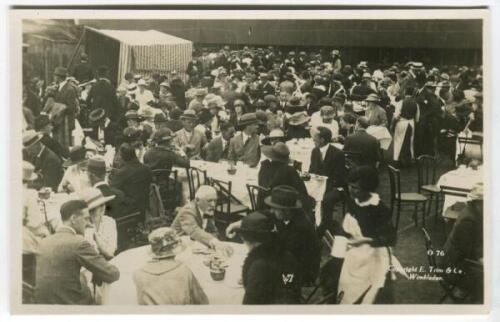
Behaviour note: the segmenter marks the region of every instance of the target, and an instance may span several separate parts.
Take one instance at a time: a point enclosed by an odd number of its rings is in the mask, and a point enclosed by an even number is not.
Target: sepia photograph
[[[12,70],[11,122],[12,152],[23,156],[15,166],[11,199],[18,198],[19,209],[9,215],[15,238],[11,238],[11,302],[18,312],[47,313],[70,307],[81,313],[108,312],[205,312],[246,312],[265,313],[269,307],[294,312],[343,312],[418,312],[419,308],[445,308],[450,312],[486,312],[489,299],[487,233],[482,230],[488,222],[488,131],[488,72],[488,10],[271,10],[42,10],[10,10],[11,58],[19,68]]]

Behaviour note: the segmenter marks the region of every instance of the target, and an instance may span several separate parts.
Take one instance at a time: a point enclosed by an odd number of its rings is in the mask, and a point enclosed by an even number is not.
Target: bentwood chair
[[[189,185],[190,200],[194,200],[196,192],[201,185],[204,185],[208,183],[208,179],[206,170],[202,170],[196,167],[190,166],[192,167],[187,168],[188,185]]]
[[[165,217],[172,217],[173,212],[180,204],[180,192],[178,188],[178,175],[177,170],[163,169],[157,169],[152,171],[152,182],[158,187],[162,204],[165,211]]]
[[[261,186],[256,185],[246,184],[247,190],[248,191],[251,203],[252,211],[261,210],[259,209],[258,200],[258,195],[262,193],[266,195],[270,192],[270,189],[265,188]]]
[[[220,233],[225,237],[225,231],[228,225],[237,221],[241,220],[244,216],[250,212],[250,209],[246,206],[242,204],[242,202],[232,195],[232,182],[228,182],[211,178],[209,180],[210,185],[216,189],[217,193],[217,202],[215,212],[215,223]]]
[[[400,170],[388,165],[390,184],[391,202],[390,200],[391,210],[391,215],[393,214],[395,205],[397,210],[396,217],[396,225],[395,223],[396,230],[398,229],[401,211],[401,205],[409,204],[414,206],[414,211],[413,218],[414,216],[415,225],[418,225],[418,220],[417,216],[418,212],[418,206],[422,205],[422,219],[423,225],[425,227],[426,205],[428,198],[424,195],[420,193],[416,192],[401,192],[401,185]]]
[[[422,155],[417,158],[418,181],[417,185],[418,193],[424,194],[429,196],[429,213],[431,206],[432,202],[435,201],[435,219],[437,219],[438,214],[439,210],[440,196],[440,188],[436,184],[436,171],[437,161],[435,157],[428,155]]]

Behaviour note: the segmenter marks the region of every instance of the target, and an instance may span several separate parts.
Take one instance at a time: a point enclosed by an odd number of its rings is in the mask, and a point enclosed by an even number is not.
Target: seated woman
[[[180,240],[173,229],[165,227],[161,227],[153,231],[148,237],[152,253],[152,260],[134,273],[133,277],[137,292],[138,304],[143,305],[162,305],[173,304],[177,305],[188,304],[208,304],[208,299],[196,278],[188,267],[184,264],[175,260],[175,255],[182,245]]]
[[[345,235],[348,239],[348,245],[339,280],[338,299],[340,304],[371,303],[376,302],[377,295],[386,283],[386,275],[390,271],[391,265],[404,275],[403,269],[391,252],[390,247],[396,244],[396,231],[392,223],[390,210],[381,200],[376,191],[379,181],[377,171],[368,165],[352,169],[348,177],[348,182],[350,197],[348,204],[348,211],[345,216],[342,226]]]
[[[114,254],[117,248],[117,229],[115,219],[105,215],[106,203],[114,199],[115,195],[107,196],[105,197],[98,188],[90,188],[84,192],[83,197],[84,201],[88,204],[88,206],[92,227],[88,227],[85,231],[85,237],[89,243],[90,243],[95,247],[97,252],[101,254],[108,260],[114,257]]]
[[[271,146],[262,146],[261,151],[268,159],[261,162],[261,166],[258,175],[258,185],[265,188],[271,189],[277,186],[283,185],[287,185],[292,187],[298,191],[303,208],[307,215],[311,215],[314,207],[314,199],[308,194],[307,189],[303,181],[294,167],[289,164],[290,160],[289,156],[290,152],[286,144],[282,142],[278,142]],[[258,209],[266,208],[263,201],[267,195],[263,193],[258,193],[257,204]]]
[[[237,231],[242,238],[245,244],[249,249],[249,253],[244,262],[242,275],[245,292],[242,304],[299,304],[300,298],[300,282],[298,281],[297,262],[290,252],[286,251],[277,241],[274,231],[275,227],[272,219],[261,213],[257,212],[253,212],[242,219],[241,224]]]
[[[65,192],[70,193],[74,192],[79,193],[90,187],[90,183],[86,174],[87,160],[87,149],[83,146],[76,146],[70,149],[70,158],[63,163],[63,165],[66,169],[63,177],[58,187],[58,192]]]

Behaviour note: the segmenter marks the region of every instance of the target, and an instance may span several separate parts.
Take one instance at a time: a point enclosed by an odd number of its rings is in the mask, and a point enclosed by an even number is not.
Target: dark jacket
[[[104,141],[105,145],[111,145],[117,147],[122,140],[122,132],[123,130],[119,124],[115,121],[111,121],[105,128],[104,126]],[[92,127],[92,131],[88,132],[87,135],[94,140],[98,140],[98,126]]]
[[[328,177],[326,191],[327,192],[335,188],[346,186],[346,180],[347,174],[345,164],[345,158],[343,152],[334,146],[333,145],[329,145],[323,161],[320,149],[316,147],[312,151],[309,173]]]
[[[35,167],[35,171],[41,174],[40,182],[43,187],[50,187],[53,191],[57,191],[58,186],[62,179],[63,175],[63,171],[61,159],[53,152],[49,149],[43,145],[40,155],[33,160],[27,160],[32,162]]]
[[[94,76],[92,68],[90,64],[86,62],[82,62],[82,63],[76,65],[73,72],[73,76],[75,77],[78,82],[83,83],[91,80],[95,77]]]
[[[314,225],[306,216],[303,210],[299,209],[294,211],[290,220],[287,224],[275,221],[278,232],[278,239],[280,244],[295,257],[298,262],[298,276],[302,285],[306,284],[313,283],[318,275],[320,266],[321,252],[321,245],[315,230]],[[270,216],[275,217],[271,214],[267,214]]]
[[[55,102],[67,105],[67,108],[64,112],[68,119],[68,129],[72,131],[75,127],[75,120],[78,101],[78,96],[77,89],[73,85],[68,82],[66,82],[64,86],[57,92],[54,98]]]
[[[53,152],[61,159],[70,157],[69,156],[69,152],[67,148],[61,145],[58,141],[46,134],[45,133],[40,142],[43,144]]]
[[[120,115],[118,102],[116,94],[116,90],[108,79],[99,79],[91,88],[88,94],[87,101],[86,99],[88,110],[94,110],[100,108],[104,109],[107,117],[108,117],[113,121],[117,121]]]
[[[343,151],[353,152],[357,152],[361,153],[361,158],[359,161],[360,165],[364,165],[375,166],[379,159],[379,155],[380,145],[377,139],[369,134],[364,130],[358,130],[353,134],[347,137],[345,140]]]
[[[189,167],[190,163],[189,159],[183,157],[176,153],[172,147],[161,146],[157,146],[150,149],[145,153],[144,158],[144,164],[152,170],[165,169],[170,170],[174,166],[185,168]]]
[[[219,162],[219,160],[228,158],[229,144],[227,141],[225,147],[223,147],[222,139],[220,136],[215,138],[211,141],[203,148],[203,152],[202,154],[203,158],[207,161],[214,162]]]
[[[100,190],[104,197],[107,197],[113,195],[116,197],[110,201],[106,205],[106,215],[107,215],[115,219],[123,216],[127,214],[128,212],[126,208],[125,201],[125,197],[124,193],[120,190],[115,188],[110,187],[106,182],[102,182],[94,187]]]
[[[96,251],[92,245],[85,240],[83,236],[76,234],[67,227],[62,227],[57,230],[55,234],[47,237],[42,240],[39,245],[39,253],[36,260],[36,280],[35,295],[36,303],[43,304],[62,304],[85,305],[93,304],[93,299],[89,287],[81,282],[81,268],[83,267],[90,271],[96,280],[111,283],[119,279],[120,273],[116,267],[110,264],[100,255]]]
[[[152,181],[152,177],[151,170],[146,166],[142,164],[136,159],[131,161],[123,162],[123,166],[116,171],[115,175],[110,178],[110,186],[124,192],[125,196],[125,203],[129,213],[139,211],[143,213],[145,211],[149,194],[150,185]]]
[[[276,186],[285,185],[291,186],[298,191],[304,210],[308,213],[312,212],[314,202],[312,198],[308,193],[304,182],[300,177],[296,169],[286,163],[267,160],[261,161],[261,166],[258,175],[258,185],[271,190]],[[258,195],[257,205],[259,209],[266,208],[264,204],[264,200],[267,195],[268,194],[260,193]]]
[[[283,249],[275,243],[269,242],[260,245],[250,251],[243,265],[242,277],[245,290],[243,304],[299,304],[300,296],[300,283],[297,270],[298,266],[297,261],[290,252]]]

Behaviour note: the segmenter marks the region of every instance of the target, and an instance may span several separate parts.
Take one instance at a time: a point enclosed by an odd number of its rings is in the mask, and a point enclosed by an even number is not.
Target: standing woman
[[[405,90],[405,96],[401,103],[396,105],[396,110],[394,116],[394,127],[393,158],[396,162],[400,161],[401,164],[408,164],[415,158],[414,149],[414,143],[415,125],[418,121],[420,116],[418,104],[414,98],[414,87],[407,87]]]
[[[348,205],[348,211],[345,216],[342,227],[348,240],[347,248],[339,280],[338,299],[339,304],[378,303],[377,295],[387,282],[386,277],[391,269],[391,265],[404,275],[402,267],[389,249],[396,244],[396,231],[392,224],[390,209],[381,201],[380,196],[376,192],[379,182],[377,171],[373,168],[368,166],[362,166],[352,170],[349,174],[348,179],[350,198]]]

